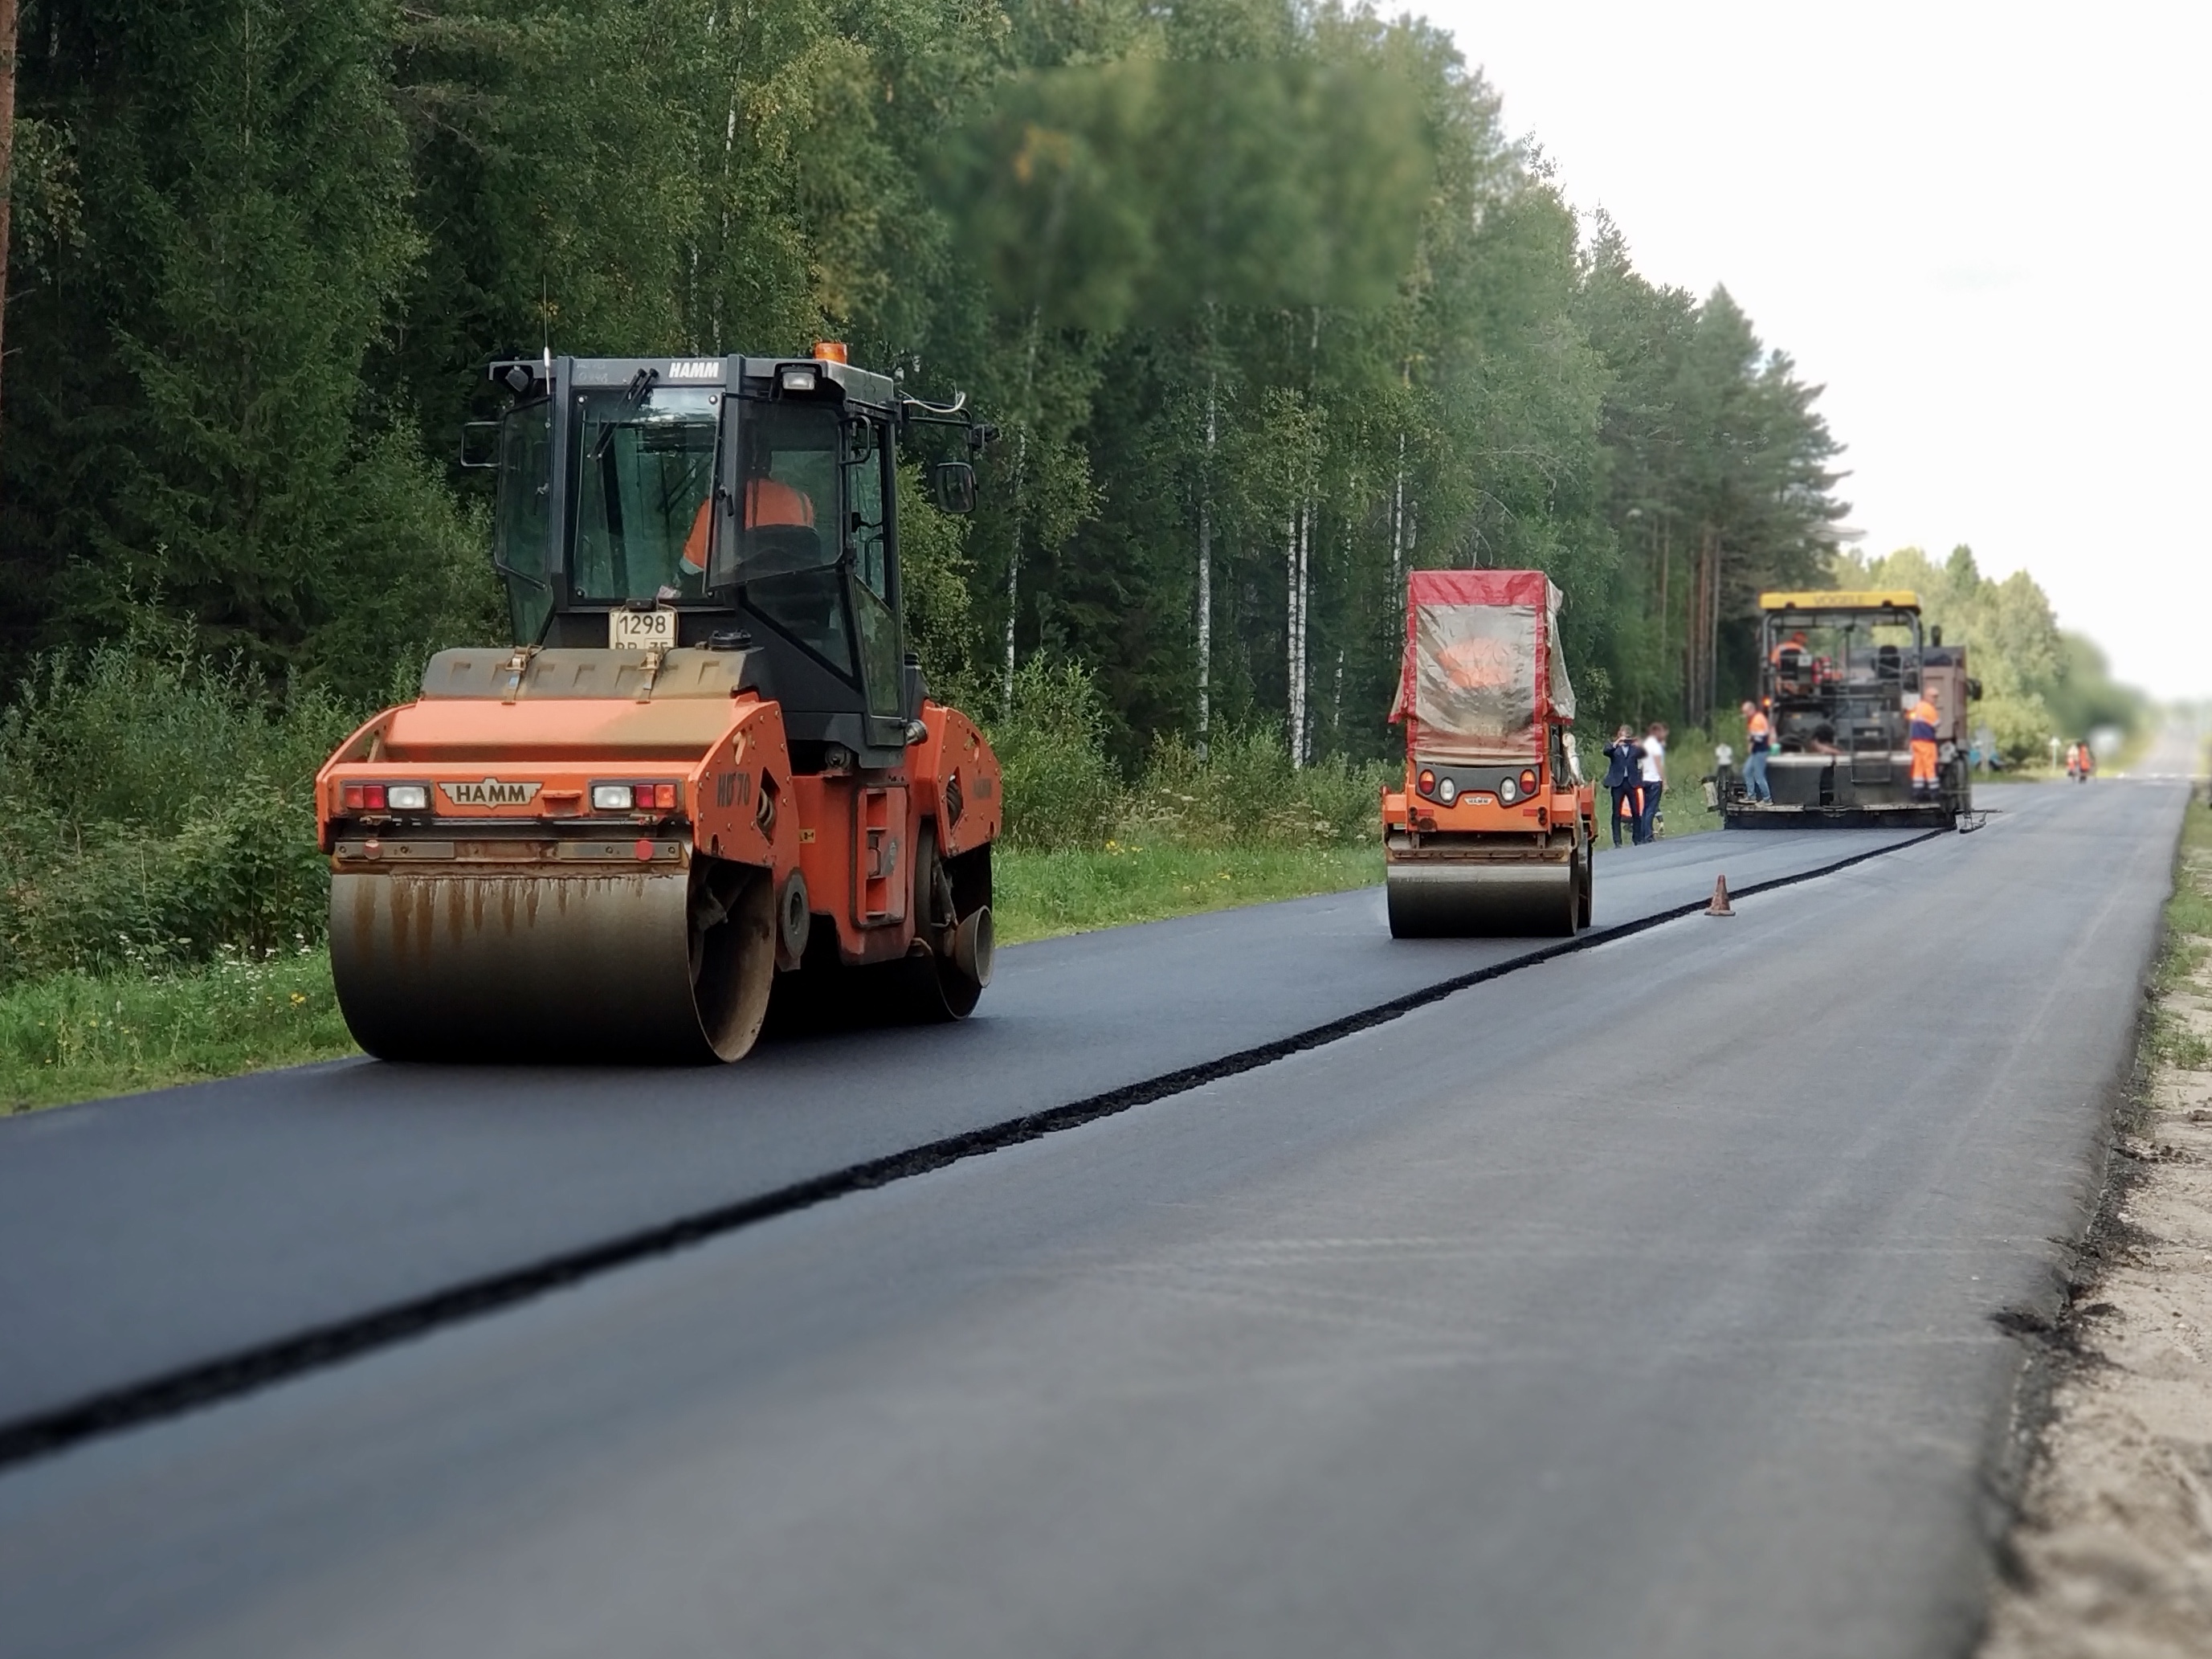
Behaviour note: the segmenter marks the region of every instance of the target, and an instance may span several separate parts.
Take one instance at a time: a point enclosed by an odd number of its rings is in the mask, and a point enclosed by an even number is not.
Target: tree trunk
[[[1300,737],[1304,719],[1303,690],[1302,541],[1304,511],[1302,501],[1292,507],[1286,527],[1286,611],[1285,614],[1286,738],[1288,757],[1294,769],[1300,765]]]
[[[18,0],[0,0],[0,364],[4,364],[4,327],[11,223],[18,15]]]
[[[1394,592],[1394,607],[1402,602],[1404,582],[1404,564],[1406,551],[1406,477],[1405,465],[1407,439],[1402,432],[1399,439],[1397,466],[1393,495],[1391,521],[1391,573]]]
[[[1006,586],[1006,614],[1004,633],[1004,653],[1002,710],[1004,718],[1012,719],[1016,667],[1016,632],[1018,612],[1018,575],[1022,548],[1028,429],[1024,427],[1018,430],[1012,531]]]
[[[1210,367],[1206,409],[1206,449],[1200,501],[1197,582],[1197,732],[1196,751],[1200,762],[1207,760],[1210,728],[1210,678],[1212,592],[1211,574],[1212,516],[1211,510],[1212,471],[1218,439],[1217,415],[1218,370]]]

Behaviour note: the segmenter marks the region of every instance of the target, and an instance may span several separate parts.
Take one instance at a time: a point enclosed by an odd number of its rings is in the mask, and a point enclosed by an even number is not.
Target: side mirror
[[[465,470],[490,470],[496,466],[498,436],[501,423],[498,422],[479,421],[466,422],[462,429],[459,464]]]
[[[966,462],[944,462],[934,465],[932,474],[932,492],[934,503],[939,510],[951,514],[963,515],[973,513],[976,503],[976,479],[974,467]]]

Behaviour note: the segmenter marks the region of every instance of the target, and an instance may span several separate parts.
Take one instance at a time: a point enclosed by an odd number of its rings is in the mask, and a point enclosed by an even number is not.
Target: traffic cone
[[[1724,874],[1717,877],[1716,885],[1712,897],[1705,914],[1715,917],[1731,917],[1735,914],[1731,907]]]

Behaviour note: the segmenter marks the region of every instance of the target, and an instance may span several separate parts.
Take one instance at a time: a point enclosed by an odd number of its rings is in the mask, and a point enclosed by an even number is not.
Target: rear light
[[[386,809],[386,787],[379,782],[347,786],[345,793],[346,805],[355,811],[381,811]]]
[[[1419,793],[1424,795],[1431,795],[1435,793],[1437,781],[1434,770],[1424,769],[1418,775],[1417,785]]]
[[[1520,777],[1520,787],[1522,793],[1534,793],[1537,786],[1537,775],[1534,769],[1524,769]]]
[[[429,805],[428,786],[393,784],[388,787],[386,795],[389,809],[397,811],[419,811],[427,810]]]
[[[625,782],[618,783],[594,783],[591,787],[591,808],[597,811],[673,811],[678,805],[678,786],[673,782]]]
[[[1445,805],[1449,806],[1455,799],[1458,791],[1455,782],[1450,777],[1444,777],[1437,787],[1437,798]]]
[[[362,785],[349,783],[342,787],[342,805],[344,811],[363,811],[364,793]]]

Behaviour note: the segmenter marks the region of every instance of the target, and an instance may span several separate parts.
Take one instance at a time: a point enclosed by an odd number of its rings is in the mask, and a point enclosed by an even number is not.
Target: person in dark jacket
[[[1641,801],[1640,768],[1643,749],[1633,738],[1629,726],[1620,726],[1611,744],[1604,750],[1609,763],[1602,784],[1611,792],[1613,803],[1612,831],[1613,846],[1620,846],[1624,821],[1629,825],[1633,839],[1640,843]]]

